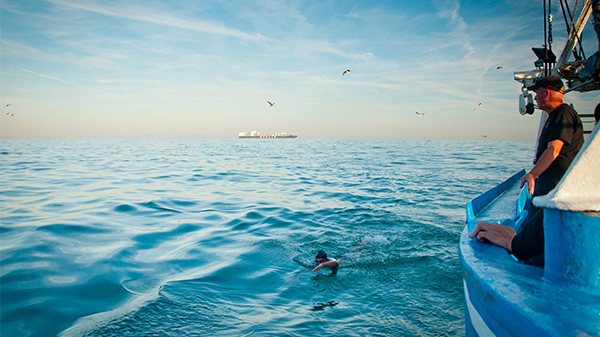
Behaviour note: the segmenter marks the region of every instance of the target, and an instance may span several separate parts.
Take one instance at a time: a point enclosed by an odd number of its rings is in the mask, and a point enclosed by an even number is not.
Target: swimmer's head
[[[318,263],[322,263],[328,260],[327,258],[327,254],[324,250],[320,249],[319,250],[315,258],[316,262]]]

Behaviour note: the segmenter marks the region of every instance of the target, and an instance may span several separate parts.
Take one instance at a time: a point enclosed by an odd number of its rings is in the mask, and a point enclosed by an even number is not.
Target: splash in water
[[[388,245],[391,243],[390,242],[386,237],[382,235],[378,235],[372,236],[366,235],[363,240],[362,243],[363,245],[369,243],[381,245]]]

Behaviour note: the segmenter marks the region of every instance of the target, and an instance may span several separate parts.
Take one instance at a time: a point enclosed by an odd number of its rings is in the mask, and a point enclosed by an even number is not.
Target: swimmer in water
[[[332,273],[329,276],[335,275],[336,274],[338,270],[339,262],[333,258],[329,258],[328,259],[327,254],[324,250],[320,249],[317,254],[315,258],[316,263],[319,264],[311,271],[314,273],[320,270],[321,268],[326,267],[331,268]]]

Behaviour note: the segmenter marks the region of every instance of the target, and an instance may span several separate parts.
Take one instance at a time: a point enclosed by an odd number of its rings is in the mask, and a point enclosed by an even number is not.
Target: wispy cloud
[[[52,62],[66,64],[77,65],[87,67],[108,68],[110,65],[106,58],[88,57],[83,58],[71,53],[67,53],[53,54],[41,51],[35,48],[8,40],[0,39],[1,42],[11,48],[1,48],[1,56],[12,56],[24,59],[32,59],[47,62]],[[114,54],[113,58],[122,58],[121,55]]]
[[[333,79],[329,77],[325,76],[308,76],[308,83],[323,84],[331,84],[349,86],[363,87],[380,88],[399,91],[404,91],[413,87],[415,83],[388,83],[380,81],[364,81],[356,80],[348,81],[337,79]]]
[[[318,54],[324,54],[337,56],[346,59],[361,62],[369,61],[373,57],[373,53],[369,52],[349,52],[338,47],[334,43],[318,39],[289,39],[273,45],[273,50],[277,52],[278,55],[288,58],[289,57],[297,59],[304,58],[317,54],[319,56]]]
[[[11,42],[7,41],[3,39],[0,39],[0,43],[1,42],[15,49],[17,48],[17,46]]]
[[[260,33],[250,34],[218,24],[197,20],[193,21],[175,17],[148,12],[144,12],[137,10],[130,10],[123,8],[111,8],[91,3],[83,4],[60,0],[45,0],[55,4],[77,9],[105,15],[133,20],[186,29],[205,32],[215,34],[229,36],[251,41],[256,41],[265,39]]]
[[[359,61],[368,61],[372,56],[373,58],[373,53],[368,52],[358,53],[351,53],[347,52],[335,47],[329,42],[316,40],[310,41],[304,41],[299,48],[307,50],[311,50],[317,52],[335,55],[348,59]]]
[[[473,54],[475,50],[471,44],[467,32],[468,25],[459,13],[460,3],[456,0],[435,0],[434,4],[437,9],[439,14],[442,18],[446,18],[450,19],[449,25],[451,29],[451,34],[454,38],[453,43],[464,47],[467,51],[467,57]]]
[[[10,3],[11,2],[4,1],[0,3],[0,8],[4,11],[20,15],[34,18],[38,18],[46,20],[56,21],[58,20],[57,18],[50,15],[29,12],[17,9],[15,5]]]
[[[67,57],[50,54],[40,51],[38,49],[8,40],[0,39],[0,43],[1,42],[11,48],[1,48],[0,51],[3,56],[12,55],[25,58],[30,58],[39,60],[43,60],[55,62],[68,63],[78,63],[82,64],[83,62],[76,61]]]
[[[118,97],[119,96],[102,90],[101,90],[91,87],[68,81],[62,79],[47,75],[39,73],[26,69],[21,68],[21,70],[39,76],[57,81],[71,85],[94,91]]]

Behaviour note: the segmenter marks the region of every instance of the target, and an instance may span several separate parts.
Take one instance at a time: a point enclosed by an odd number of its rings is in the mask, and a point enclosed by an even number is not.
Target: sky
[[[491,139],[536,139],[540,113],[522,117],[517,110],[521,84],[513,80],[513,72],[533,70],[536,58],[530,48],[543,46],[543,1],[508,0],[336,1],[238,0],[207,1],[113,0],[1,0],[0,11],[0,107],[15,115],[0,114],[0,138],[236,138],[239,132],[251,131],[296,133],[301,138],[375,138],[480,139],[484,135]],[[569,94],[564,98],[581,113],[591,113],[600,99],[599,92]],[[555,54],[559,54],[567,35],[558,0],[553,1]],[[597,41],[590,22],[583,37],[586,54],[597,51]],[[341,76],[346,68],[353,71]]]

